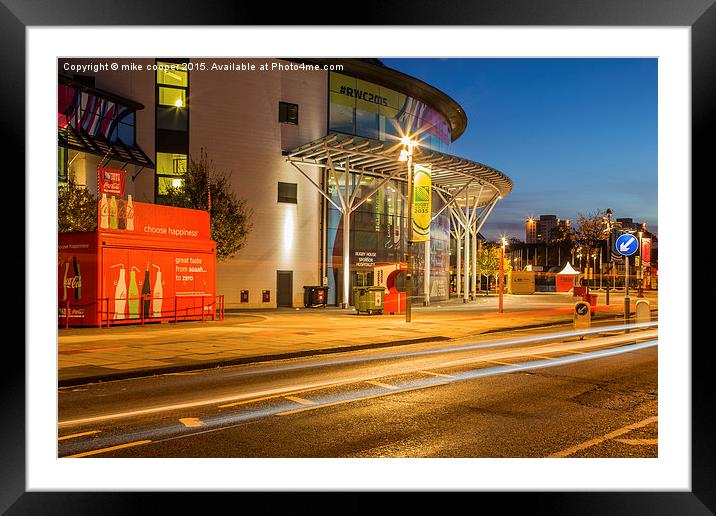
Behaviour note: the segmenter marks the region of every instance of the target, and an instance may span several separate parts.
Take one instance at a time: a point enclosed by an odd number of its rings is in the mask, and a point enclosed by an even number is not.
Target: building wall
[[[231,181],[236,195],[246,200],[253,213],[253,227],[245,247],[233,259],[217,264],[217,292],[224,295],[227,308],[263,308],[276,306],[276,274],[280,269],[293,271],[293,306],[303,306],[303,285],[320,285],[320,194],[299,172],[286,162],[282,152],[326,135],[327,107],[327,78],[325,72],[284,72],[280,71],[226,72],[226,80],[217,80],[217,72],[203,73],[190,71],[190,153],[198,155],[202,146],[218,169],[231,174]],[[279,100],[299,104],[299,123],[297,127],[278,123]],[[277,203],[279,182],[297,183],[297,204]],[[240,290],[249,290],[249,303],[240,303]],[[319,171],[305,167],[315,181],[320,184]],[[270,303],[262,303],[262,290],[271,291]],[[273,60],[257,59],[252,61],[259,65]],[[231,63],[229,59],[212,61]]]
[[[134,72],[105,70],[87,74],[95,77],[95,87],[143,104],[145,108],[136,112],[136,142],[154,162],[155,86],[155,72],[146,70],[146,66],[154,63],[154,59],[132,59],[125,61],[141,64],[144,70]],[[154,170],[127,165],[126,192],[132,195],[135,200],[142,202],[154,202]],[[75,171],[79,182],[86,185],[92,193],[96,195],[96,167],[102,157],[83,153],[70,167]],[[96,59],[73,59],[69,60],[59,60],[59,72],[72,76],[72,72],[63,72],[63,63],[67,61],[73,64],[90,64],[98,61]],[[121,168],[123,164],[114,161],[107,165],[111,168]]]

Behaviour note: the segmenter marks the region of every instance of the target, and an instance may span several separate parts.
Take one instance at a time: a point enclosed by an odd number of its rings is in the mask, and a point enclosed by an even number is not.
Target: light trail
[[[399,386],[394,390],[383,389],[379,387],[352,392],[336,396],[329,396],[313,401],[313,404],[296,409],[296,402],[252,410],[220,414],[202,419],[206,429],[200,431],[175,435],[180,429],[176,425],[131,432],[123,435],[124,440],[130,439],[135,442],[158,443],[234,428],[253,420],[273,416],[285,416],[358,401],[366,400],[460,382],[522,371],[553,367],[622,354],[657,346],[658,339],[603,350],[599,350],[579,355],[559,357],[552,359],[532,361],[488,368],[475,369],[455,374],[451,377],[430,377],[407,382]],[[75,453],[74,457],[92,455],[122,448],[123,445],[111,446],[111,438],[97,440],[93,444],[104,446],[98,450]],[[152,437],[151,441],[146,439]]]
[[[315,363],[308,363],[276,366],[266,365],[264,369],[229,372],[224,376],[228,378],[257,376],[281,372],[285,372],[309,369],[316,369],[344,365],[351,365],[386,360],[398,359],[439,354],[474,350],[493,347],[500,347],[576,337],[586,336],[609,332],[649,328],[658,326],[658,321],[650,322],[627,324],[547,334],[544,335],[479,343],[442,347],[426,350],[389,353],[375,356],[337,359]],[[326,355],[318,355],[304,358],[315,359]],[[369,350],[352,350],[345,353],[361,352]]]
[[[334,366],[373,362],[382,360],[412,358],[447,353],[538,342],[625,329],[646,328],[656,326],[658,322],[650,322],[628,325],[622,325],[567,332],[499,341],[433,349],[357,358],[349,358],[311,364],[298,364],[271,368],[259,371],[250,371],[228,374],[227,377],[250,376],[308,369],[318,369]],[[374,376],[364,375],[339,381],[333,380],[315,382],[254,392],[186,402],[89,417],[58,422],[58,427],[62,428],[117,419],[147,415],[153,413],[181,410],[211,404],[221,405],[251,398],[272,397],[290,392],[304,391],[339,384],[350,383],[374,378]],[[625,334],[622,336],[630,340],[636,339],[636,334]],[[590,347],[585,342],[582,347]]]

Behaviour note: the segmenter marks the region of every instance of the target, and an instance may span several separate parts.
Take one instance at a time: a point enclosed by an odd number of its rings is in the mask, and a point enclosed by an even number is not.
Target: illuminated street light
[[[645,224],[643,224],[638,232],[639,256],[639,265],[637,270],[638,292],[638,297],[643,297],[643,277],[644,273],[643,269],[642,252],[642,237],[645,230]]]
[[[507,245],[507,241],[504,235],[501,239],[500,255],[499,268],[499,290],[498,313],[503,313],[503,302],[504,280],[504,256],[505,248]]]
[[[412,262],[412,232],[413,188],[412,184],[413,174],[413,164],[412,160],[413,154],[413,148],[418,144],[409,135],[405,135],[400,139],[403,146],[398,160],[407,162],[408,169],[407,173],[408,177],[407,194],[408,192],[408,215],[407,219],[408,223],[407,256],[406,287],[406,313],[405,322],[411,322],[412,299],[412,273],[413,269]]]
[[[611,254],[612,252],[612,246],[611,242],[612,238],[612,228],[611,217],[613,213],[611,209],[608,208],[605,213],[606,213],[607,223],[607,251],[608,269],[609,275],[607,276],[606,289],[606,305],[608,306],[610,303],[610,296],[611,276],[613,273],[613,262]]]

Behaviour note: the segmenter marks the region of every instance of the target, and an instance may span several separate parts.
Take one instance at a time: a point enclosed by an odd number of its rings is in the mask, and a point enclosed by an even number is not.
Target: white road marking
[[[285,396],[286,399],[290,400],[302,405],[314,405],[315,403],[309,400],[295,396]]]
[[[182,418],[178,421],[186,427],[199,427],[204,425],[204,423],[198,418]]]
[[[377,381],[373,380],[366,380],[365,383],[371,384],[380,387],[392,390],[398,389],[398,387],[393,385],[391,385]]]
[[[89,456],[107,452],[150,443],[153,441],[149,440],[143,440],[141,441],[137,441],[111,447],[94,450],[73,455],[66,456],[61,458],[77,458]]]
[[[629,431],[643,427],[658,421],[658,416],[654,416],[638,422],[628,425],[607,434],[603,436],[592,439],[548,456],[550,458],[563,458],[585,449],[591,447],[629,432]]]
[[[92,435],[96,434],[100,432],[99,430],[92,430],[94,431],[89,431],[63,436],[58,438],[58,441],[66,440],[69,439],[88,435]]]
[[[615,441],[626,444],[631,445],[639,446],[650,445],[658,445],[658,438],[653,439],[615,439]]]
[[[434,371],[429,371],[419,370],[418,373],[421,373],[435,376],[439,377],[450,378],[454,378],[454,376],[440,373],[432,372]]]

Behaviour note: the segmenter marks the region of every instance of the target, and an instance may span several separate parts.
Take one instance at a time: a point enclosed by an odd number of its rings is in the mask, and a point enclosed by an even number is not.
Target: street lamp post
[[[639,266],[637,270],[638,271],[637,275],[638,287],[638,297],[643,297],[643,273],[642,250],[642,238],[644,229],[642,225],[642,229],[638,232],[639,256]]]
[[[606,211],[607,219],[607,252],[608,268],[610,272],[612,271],[611,242],[612,235],[611,230],[611,222],[612,210],[608,208]],[[608,306],[610,303],[610,285],[611,279],[608,275],[606,286],[606,305]]]
[[[594,276],[596,269],[596,262],[597,252],[593,250],[592,259],[592,267],[591,271],[592,281],[592,287],[596,289],[596,282]]]
[[[499,292],[498,313],[503,313],[503,301],[504,279],[504,255],[506,243],[506,240],[503,236],[501,243],[500,251],[499,274]]]
[[[416,143],[410,137],[406,136],[402,139],[403,146],[399,159],[402,161],[407,161],[407,173],[408,177],[407,190],[408,197],[407,236],[407,260],[406,283],[406,305],[405,322],[411,322],[412,298],[412,275],[413,269],[412,258],[412,235],[413,187],[413,176],[412,167],[413,147]]]

